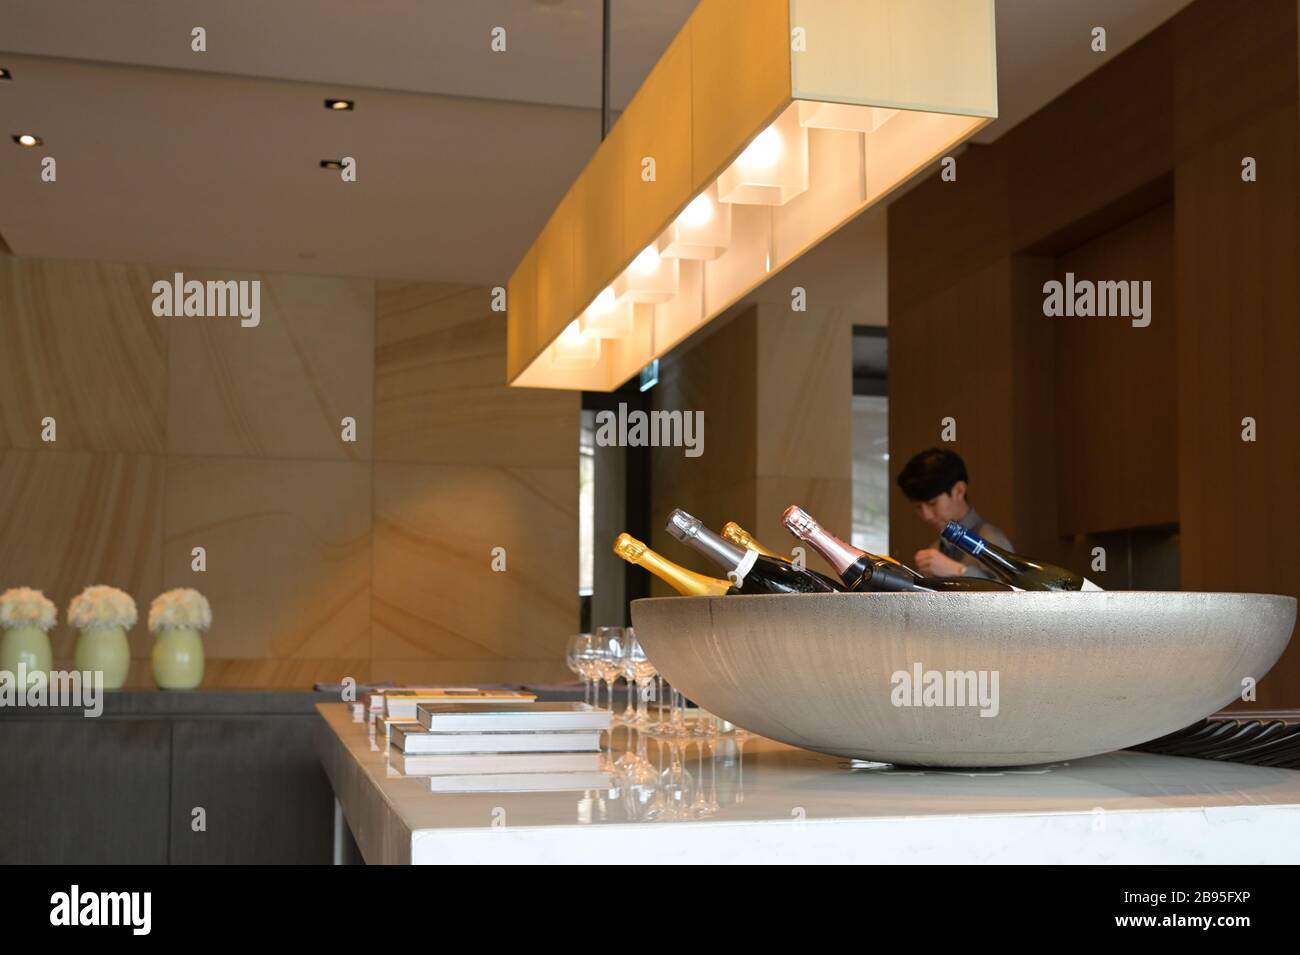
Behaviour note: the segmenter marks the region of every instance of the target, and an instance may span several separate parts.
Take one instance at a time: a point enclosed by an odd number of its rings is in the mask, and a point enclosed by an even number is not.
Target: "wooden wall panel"
[[[1057,370],[1050,357],[1053,353],[1056,327],[1042,315],[1042,287],[1055,273],[1053,259],[1021,255],[1012,260],[1010,273],[1012,314],[1011,397],[1012,486],[1011,515],[1004,526],[1019,549],[1065,566],[1083,566],[1074,555],[1064,551],[1057,530],[1057,497],[1050,492],[1057,484],[1057,408],[1043,397],[1054,393]],[[998,479],[990,472],[980,479],[985,482]]]
[[[1015,541],[1013,446],[1017,410],[1013,407],[1012,262],[1004,259],[967,274],[929,298],[906,308],[892,309],[889,323],[890,455],[891,504],[890,550],[906,562],[921,548],[932,546],[938,532],[921,521],[894,482],[909,457],[929,447],[948,447],[964,457],[970,474],[970,499],[983,516],[1004,529]],[[945,417],[956,420],[956,441],[946,444],[940,439]]]
[[[1297,68],[1297,5],[1291,0],[1263,0],[1245,17],[1223,5],[1201,2],[1190,7],[1172,23],[1178,48],[1177,73],[1176,253],[1179,273],[1179,379],[1183,587],[1191,589],[1223,589],[1300,594],[1300,511],[1294,504],[1294,489],[1300,486],[1300,288],[1300,203],[1295,174],[1300,165],[1300,72]],[[1300,706],[1300,646],[1294,638],[1290,647],[1259,687],[1257,706]],[[1255,444],[1241,441],[1242,417],[1255,417],[1259,430]],[[1258,161],[1258,182],[1242,182],[1241,162],[1248,155]]]
[[[1008,154],[1005,149],[972,144],[958,157],[957,178],[955,182],[941,182],[937,167],[924,175],[918,185],[887,207],[888,251],[887,257],[890,310],[907,306],[942,290],[944,286],[1002,258],[1010,244],[1010,207],[1008,199]],[[907,254],[896,254],[894,249],[905,249]]]
[[[1183,585],[1189,588],[1300,593],[1300,512],[1294,504],[1294,489],[1300,486],[1300,337],[1297,222],[1300,212],[1294,173],[1298,163],[1296,109],[1290,106],[1240,130],[1178,166],[1179,352],[1180,448],[1183,462],[1180,506],[1183,523]],[[1288,171],[1249,185],[1240,181],[1238,160],[1245,151],[1258,157],[1263,168]],[[1285,658],[1289,698],[1300,699],[1300,655],[1293,651]],[[1259,435],[1253,444],[1242,440],[1242,418],[1255,417]]]
[[[1010,184],[1011,250],[1023,251],[1044,243],[1051,244],[1054,237],[1169,171],[1173,150],[1173,97],[1172,40],[1167,27],[1148,35],[1009,132],[993,147],[1005,151]]]
[[[1297,73],[1297,12],[1295,0],[1254,0],[1249,7],[1249,16],[1241,5],[1204,0],[1190,5],[1170,22],[1168,29],[1174,45],[1173,72],[1175,102],[1174,119],[1175,155],[1179,161],[1193,157],[1204,147],[1228,137],[1254,117],[1295,106],[1300,78]]]
[[[1178,523],[1177,372],[1177,323],[1172,204],[1167,204],[1058,258],[1052,278],[1064,283],[1069,272],[1082,281],[1151,282],[1150,325],[1136,329],[1126,317],[1042,318],[1054,327],[1056,347],[1055,431],[1058,450],[1058,529],[1061,536]]]

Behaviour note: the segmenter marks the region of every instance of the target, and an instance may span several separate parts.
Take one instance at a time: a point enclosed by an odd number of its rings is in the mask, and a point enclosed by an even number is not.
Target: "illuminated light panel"
[[[637,303],[644,304],[661,304],[669,301],[678,293],[679,277],[677,260],[661,255],[656,246],[651,245],[645,248],[615,281],[612,288],[616,302],[623,304]]]
[[[631,333],[633,326],[633,304],[629,302],[618,302],[612,287],[604,290],[582,314],[579,319],[579,327],[582,333],[589,337],[600,339],[624,339]]]
[[[719,202],[758,205],[783,205],[805,192],[809,186],[808,136],[806,128],[800,125],[798,111],[786,110],[778,120],[758,134],[716,181]]]
[[[875,107],[866,107],[843,104],[800,101],[798,105],[799,122],[802,127],[873,133],[899,112],[899,110]]]
[[[658,241],[659,254],[670,258],[694,260],[713,260],[724,254],[731,241],[732,217],[731,205],[718,202],[715,184],[693,199]]]
[[[551,364],[554,368],[572,370],[593,368],[599,364],[601,357],[601,342],[599,338],[584,334],[578,320],[574,320],[556,339],[551,348]]]

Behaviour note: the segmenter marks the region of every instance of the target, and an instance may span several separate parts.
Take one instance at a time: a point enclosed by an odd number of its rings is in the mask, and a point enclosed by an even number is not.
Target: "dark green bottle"
[[[1084,577],[1059,566],[1035,562],[999,547],[970,531],[958,522],[950,521],[942,531],[943,538],[978,560],[1002,580],[1024,591],[1099,591],[1103,589]]]

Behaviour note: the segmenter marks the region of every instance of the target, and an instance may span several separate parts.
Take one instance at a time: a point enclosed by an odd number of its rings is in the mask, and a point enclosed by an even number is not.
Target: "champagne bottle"
[[[763,555],[756,550],[739,547],[707,528],[698,519],[679,509],[671,513],[667,529],[675,538],[693,547],[723,567],[736,590],[743,594],[817,593],[835,592],[836,587],[805,570],[799,570],[787,562]]]
[[[682,595],[691,596],[716,596],[738,593],[728,581],[699,574],[681,566],[663,557],[627,533],[621,533],[616,540],[613,549],[618,556],[651,572],[670,585]]]
[[[723,538],[743,548],[755,550],[762,555],[789,562],[786,557],[765,547],[760,543],[747,531],[735,522],[729,522],[721,529]]]
[[[755,550],[761,555],[769,557],[793,565],[792,559],[764,547],[747,531],[735,522],[729,522],[723,527],[722,535],[726,540],[743,548]],[[834,591],[843,589],[840,583],[814,570],[807,571],[827,583]]]
[[[765,548],[757,541],[742,527],[734,522],[729,522],[724,527],[722,533],[723,537],[739,546],[751,548],[762,554],[786,561],[791,563],[791,559]],[[883,555],[871,555],[874,560],[881,560],[910,571],[917,576],[915,572],[891,556]]]
[[[783,515],[784,524],[798,538],[812,545],[836,570],[847,589],[853,592],[877,591],[894,592],[918,591],[933,592],[1009,591],[1015,589],[1005,583],[977,578],[954,577],[950,578],[922,577],[907,567],[886,561],[879,557],[851,546],[828,532],[813,518],[797,506],[790,506]]]
[[[1101,591],[1100,587],[1080,575],[1061,567],[1033,561],[994,545],[953,520],[942,530],[942,538],[975,557],[1001,579],[1023,590],[1054,591]]]

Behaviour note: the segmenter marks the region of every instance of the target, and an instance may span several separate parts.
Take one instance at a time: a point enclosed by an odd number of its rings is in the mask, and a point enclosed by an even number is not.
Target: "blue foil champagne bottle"
[[[1053,591],[1099,591],[1103,589],[1086,578],[1062,567],[1034,561],[994,545],[953,520],[941,532],[943,539],[977,559],[1000,579],[1022,590]]]

